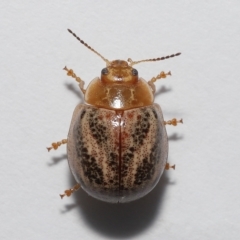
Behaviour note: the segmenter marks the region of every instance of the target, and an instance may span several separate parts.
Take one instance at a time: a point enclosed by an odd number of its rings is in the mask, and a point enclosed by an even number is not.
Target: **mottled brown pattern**
[[[142,188],[152,181],[156,178],[156,168],[158,171],[161,149],[161,142],[160,140],[162,135],[160,117],[158,117],[157,110],[154,105],[148,107],[138,108],[130,110],[125,111],[122,120],[123,126],[121,130],[122,134],[128,136],[123,138],[122,139],[122,151],[121,188],[124,190],[133,190],[138,188]]]
[[[167,137],[160,109],[156,104],[151,106],[133,109],[120,112],[116,112],[112,110],[101,109],[86,105],[81,105],[76,111],[69,131],[68,154],[70,167],[76,179],[81,185],[83,189],[91,195],[105,201],[116,202],[120,202],[131,201],[147,194],[157,183],[163,171],[167,158]]]
[[[81,113],[81,117],[74,127],[74,136],[76,143],[76,150],[79,164],[83,170],[85,178],[84,180],[86,185],[90,184],[100,189],[110,189],[114,191],[118,190],[119,176],[118,177],[119,167],[119,124],[120,120],[118,116],[112,111],[90,107],[86,107],[84,111],[84,117]]]

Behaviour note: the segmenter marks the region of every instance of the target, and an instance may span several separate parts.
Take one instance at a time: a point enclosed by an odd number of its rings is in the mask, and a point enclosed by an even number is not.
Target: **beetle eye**
[[[107,75],[108,73],[108,69],[107,68],[103,68],[101,72],[103,76],[104,75]]]
[[[132,74],[133,76],[137,76],[138,75],[138,71],[137,70],[133,68],[132,70]]]

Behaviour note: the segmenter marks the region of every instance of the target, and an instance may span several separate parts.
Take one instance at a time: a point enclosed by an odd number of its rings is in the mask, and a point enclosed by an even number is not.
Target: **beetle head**
[[[137,82],[138,80],[138,71],[130,66],[129,66],[128,62],[121,60],[115,60],[111,62],[110,62],[107,67],[102,69],[101,74],[101,81],[104,83],[128,83],[132,84]]]

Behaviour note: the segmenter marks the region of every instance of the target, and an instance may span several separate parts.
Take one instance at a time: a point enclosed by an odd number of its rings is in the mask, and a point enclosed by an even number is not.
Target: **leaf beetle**
[[[70,169],[77,183],[74,187],[65,191],[64,194],[60,194],[61,198],[65,196],[69,196],[74,192],[81,188],[94,198],[107,202],[115,203],[122,202],[129,202],[141,198],[150,192],[158,182],[164,170],[175,169],[175,165],[171,165],[167,162],[168,150],[168,139],[165,127],[167,124],[175,126],[179,123],[183,123],[182,119],[178,120],[174,118],[168,121],[164,121],[160,106],[154,102],[155,87],[154,82],[159,79],[165,78],[171,74],[171,72],[166,73],[162,72],[148,82],[138,76],[138,72],[133,65],[143,62],[164,60],[170,58],[181,55],[178,53],[163,57],[138,61],[126,60],[128,61],[120,60],[109,61],[82,40],[74,33],[69,28],[68,30],[75,38],[105,61],[106,67],[102,69],[100,78],[98,77],[92,80],[86,89],[84,89],[84,81],[74,73],[72,69],[64,68],[68,75],[74,78],[78,82],[85,99],[85,103],[77,105],[74,111],[67,139],[52,143],[48,150],[56,149],[63,144],[67,144],[67,154]]]

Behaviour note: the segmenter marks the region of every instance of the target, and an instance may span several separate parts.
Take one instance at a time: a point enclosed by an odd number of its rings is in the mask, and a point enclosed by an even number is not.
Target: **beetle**
[[[67,144],[67,154],[70,169],[77,183],[74,187],[65,191],[64,194],[60,194],[61,198],[65,196],[70,196],[73,192],[77,191],[80,187],[93,197],[106,202],[116,203],[119,202],[129,202],[141,198],[150,192],[158,182],[164,170],[172,168],[175,169],[175,165],[171,165],[167,162],[168,150],[168,139],[165,127],[167,124],[175,126],[179,123],[183,123],[182,119],[178,120],[174,118],[168,121],[164,121],[162,112],[160,106],[154,102],[155,87],[154,82],[159,79],[165,78],[171,75],[171,72],[162,72],[148,82],[138,76],[138,71],[132,66],[141,62],[158,61],[181,55],[178,53],[159,58],[136,61],[132,61],[129,57],[128,61],[120,60],[109,61],[78,37],[75,33],[68,29],[68,30],[75,38],[105,61],[106,67],[102,69],[100,78],[98,77],[92,80],[86,90],[84,88],[84,81],[74,73],[72,69],[64,68],[68,75],[74,78],[79,84],[80,89],[84,95],[85,103],[77,105],[74,111],[67,139],[53,143],[47,150],[56,149],[63,144]]]

